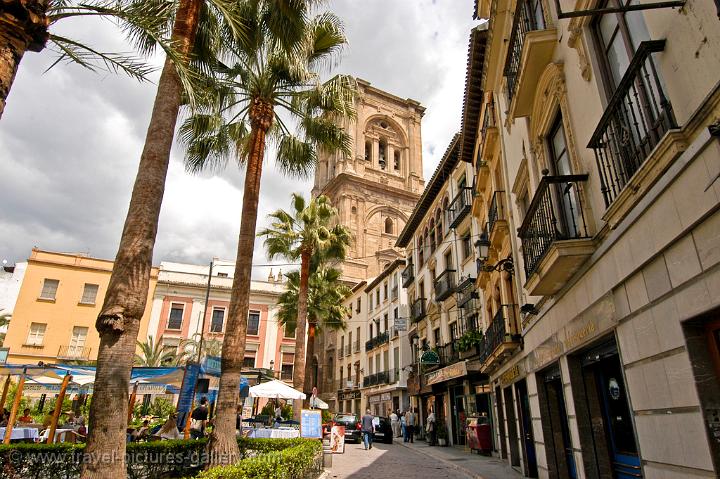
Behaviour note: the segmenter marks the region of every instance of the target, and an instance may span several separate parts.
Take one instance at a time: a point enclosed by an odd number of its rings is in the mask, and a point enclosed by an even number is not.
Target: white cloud
[[[83,251],[109,259],[115,255],[156,89],[152,83],[140,84],[126,77],[92,73],[74,65],[62,65],[43,73],[52,61],[52,52],[38,53],[28,53],[23,59],[0,126],[0,255],[12,262],[26,259],[32,246],[59,251]],[[459,129],[469,31],[472,26],[472,3],[453,0],[365,0],[334,0],[328,6],[344,20],[350,44],[337,71],[356,75],[398,96],[414,98],[428,108],[422,126],[426,180],[430,176],[453,134]],[[155,250],[155,261],[168,260],[204,263],[214,256],[229,260],[235,257],[241,210],[243,175],[233,163],[223,173],[192,176],[185,173],[181,161],[181,148],[174,146]],[[268,157],[264,169],[258,219],[260,227],[270,210],[289,207],[289,193],[294,191],[308,193],[312,182],[282,177]],[[123,49],[122,40],[109,23],[74,22],[64,28],[90,43],[110,49]],[[260,239],[256,243],[254,263],[267,263]],[[255,268],[255,277],[266,277],[268,268]]]

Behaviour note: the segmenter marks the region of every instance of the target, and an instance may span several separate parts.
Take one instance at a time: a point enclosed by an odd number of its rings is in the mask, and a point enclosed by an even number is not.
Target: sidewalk
[[[416,441],[413,443],[404,443],[401,438],[393,443],[410,449],[419,454],[431,457],[436,460],[440,461],[448,467],[455,469],[468,475],[471,477],[481,479],[519,479],[523,477],[520,473],[510,467],[507,462],[498,458],[485,456],[479,454],[475,452],[464,451],[461,447],[441,447],[437,446],[431,447],[424,441]]]

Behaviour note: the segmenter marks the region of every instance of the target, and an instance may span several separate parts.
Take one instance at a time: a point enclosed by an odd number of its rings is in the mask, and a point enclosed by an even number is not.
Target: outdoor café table
[[[75,430],[71,429],[56,429],[55,433],[54,442],[65,442],[67,439],[67,433]],[[50,429],[49,428],[42,432],[44,433],[40,437],[40,442],[46,442],[49,436]]]
[[[16,427],[12,429],[10,440],[17,440],[28,439],[37,440],[39,436],[38,431],[36,428]],[[0,427],[0,437],[4,438],[6,430],[6,427]]]
[[[299,430],[295,429],[256,429],[250,433],[249,437],[254,438],[295,438],[299,437]]]

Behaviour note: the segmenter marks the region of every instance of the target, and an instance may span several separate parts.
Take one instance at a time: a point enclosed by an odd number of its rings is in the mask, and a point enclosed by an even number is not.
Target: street
[[[390,478],[397,479],[431,477],[442,477],[446,479],[467,479],[471,476],[465,474],[430,456],[422,454],[413,449],[405,447],[397,441],[393,444],[374,444],[371,450],[365,451],[363,444],[346,443],[344,454],[337,454],[333,456],[333,464],[328,473],[327,478],[340,479]]]

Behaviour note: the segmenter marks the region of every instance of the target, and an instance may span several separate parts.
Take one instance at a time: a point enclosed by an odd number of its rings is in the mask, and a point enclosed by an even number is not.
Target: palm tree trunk
[[[314,380],[313,369],[316,331],[317,329],[317,324],[315,320],[308,320],[308,334],[305,369],[304,390],[305,392],[312,391],[313,386],[314,388],[318,384],[313,384]]]
[[[301,264],[300,281],[298,293],[298,317],[296,329],[296,341],[294,355],[293,378],[293,385],[295,389],[303,390],[305,384],[306,346],[308,286],[310,270],[311,251],[303,250],[301,254]],[[293,412],[295,420],[299,420],[302,407],[302,401],[293,401]]]
[[[48,0],[3,0],[0,4],[0,118],[2,117],[7,99],[21,60],[24,54],[28,50],[39,52],[44,48],[48,37],[48,19],[46,15],[48,7]]]
[[[272,123],[273,113],[272,104],[256,99],[251,106],[249,114],[252,126],[250,144],[250,152],[247,163],[242,206],[242,213],[235,269],[232,288],[226,332],[224,336],[221,360],[221,370],[214,427],[208,445],[209,458],[208,467],[235,463],[241,458],[236,438],[236,416],[242,367],[245,350],[252,266],[258,205],[266,134]]]
[[[100,479],[126,477],[125,454],[129,383],[140,322],[146,306],[154,245],[174,132],[181,101],[182,87],[177,73],[171,61],[166,60],[159,82],[151,118],[117,255],[102,309],[95,324],[100,336],[93,401],[90,410],[88,445],[85,450],[88,460],[82,464],[81,479]],[[189,55],[194,41],[202,0],[181,0],[172,33],[181,55]]]

